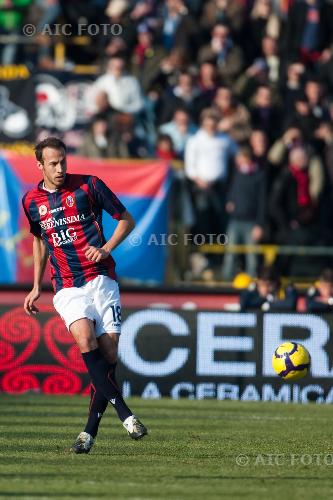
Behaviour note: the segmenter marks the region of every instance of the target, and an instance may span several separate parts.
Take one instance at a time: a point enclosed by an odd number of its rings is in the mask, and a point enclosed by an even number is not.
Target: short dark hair
[[[67,148],[63,141],[56,137],[54,137],[50,136],[39,142],[35,147],[35,155],[38,162],[43,163],[43,149],[49,147],[49,148],[58,149],[63,149],[66,155]]]
[[[173,150],[174,146],[172,139],[169,134],[160,133],[157,138],[157,143],[159,143],[161,141],[168,141],[170,146]]]
[[[273,282],[278,284],[280,280],[280,277],[277,269],[273,264],[272,266],[268,265],[263,265],[259,268],[258,275],[257,273],[258,280],[268,281]]]
[[[246,144],[240,146],[236,154],[236,156],[242,155],[251,160],[253,159],[253,153],[251,147],[250,147]]]

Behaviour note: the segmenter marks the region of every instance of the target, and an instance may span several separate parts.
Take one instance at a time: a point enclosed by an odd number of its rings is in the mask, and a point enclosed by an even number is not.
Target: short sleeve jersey
[[[24,210],[30,225],[30,230],[32,234],[43,239],[48,250],[51,267],[52,283],[55,292],[67,287],[80,287],[99,275],[106,275],[116,280],[115,263],[111,255],[98,263],[90,262],[85,256],[85,249],[89,245],[101,248],[106,242],[103,232],[102,221],[102,210],[108,212],[114,219],[118,219],[126,209],[113,192],[97,176],[67,174],[63,186],[58,190],[51,193],[43,188],[43,182],[39,183],[37,187],[25,194],[22,201]]]

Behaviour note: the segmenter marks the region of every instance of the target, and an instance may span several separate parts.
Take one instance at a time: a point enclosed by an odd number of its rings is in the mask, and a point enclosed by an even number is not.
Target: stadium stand
[[[273,249],[283,275],[306,277],[315,275],[332,261],[329,248],[333,240],[333,219],[330,215],[333,207],[333,54],[332,50],[333,4],[330,0],[172,0],[84,0],[67,2],[60,0],[0,0],[0,61],[2,65],[23,65],[34,75],[44,74],[44,86],[36,95],[37,109],[45,98],[45,76],[62,75],[62,82],[76,77],[84,82],[79,90],[91,106],[76,135],[71,128],[51,130],[68,142],[71,152],[89,157],[112,158],[163,158],[175,163],[177,189],[186,194],[180,198],[191,204],[190,229],[200,228],[200,233],[223,232],[227,226],[227,215],[231,216],[229,194],[238,191],[238,203],[247,196],[245,176],[258,175],[265,187],[260,206],[260,232],[254,212],[243,207],[229,221],[229,226],[247,227],[246,239],[236,238],[231,260],[225,259],[224,274],[230,281],[246,265],[252,275],[257,264],[272,260],[272,247],[285,244],[288,251]],[[206,134],[202,129],[200,117],[207,108],[217,117],[217,129],[213,136],[224,140],[220,154],[226,164],[211,176],[212,162],[207,163],[205,181],[193,174],[191,146]],[[206,245],[188,261],[199,263],[187,276],[201,278],[203,272],[212,269],[214,278],[222,277],[221,254],[225,249]],[[40,139],[47,130],[41,126],[41,113],[37,110],[35,139]],[[258,258],[242,259],[243,243],[258,254]],[[248,148],[248,164],[235,161],[238,151],[243,151]],[[310,249],[310,257],[295,257],[298,248]],[[9,96],[1,92],[2,109]],[[308,259],[316,262],[309,270]]]

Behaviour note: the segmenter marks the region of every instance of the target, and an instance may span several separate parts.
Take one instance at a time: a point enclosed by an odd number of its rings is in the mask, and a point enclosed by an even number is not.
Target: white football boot
[[[89,453],[94,443],[94,440],[90,434],[86,432],[81,432],[76,439],[71,448],[71,451],[77,454],[88,453]]]
[[[135,415],[131,415],[133,416],[128,417],[123,423],[124,428],[126,429],[128,433],[131,438],[136,440],[140,439],[149,433],[148,432],[147,428],[139,421]]]

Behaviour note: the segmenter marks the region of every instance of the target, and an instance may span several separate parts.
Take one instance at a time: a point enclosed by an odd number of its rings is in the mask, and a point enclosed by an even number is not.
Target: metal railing
[[[263,256],[264,262],[265,264],[269,265],[273,263],[278,255],[291,256],[300,256],[333,257],[333,247],[321,246],[316,247],[310,246],[275,245],[270,244],[254,245],[221,245],[215,244],[209,245],[205,244],[197,248],[199,248],[200,253],[213,254],[224,254],[228,253],[241,254],[249,254],[251,253]]]

